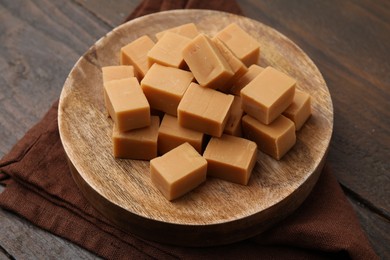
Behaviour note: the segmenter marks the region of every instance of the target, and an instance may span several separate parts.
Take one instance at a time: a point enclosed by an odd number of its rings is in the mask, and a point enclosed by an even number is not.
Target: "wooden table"
[[[390,2],[365,0],[325,1],[281,1],[238,0],[245,15],[273,27],[294,41],[309,55],[319,68],[326,80],[332,96],[335,114],[334,129],[328,160],[344,191],[355,210],[365,231],[375,250],[383,258],[390,258],[390,175]],[[54,1],[42,0],[28,1],[0,0],[0,7],[0,118],[0,157],[7,153],[24,133],[39,120],[58,97],[67,74],[82,53],[99,38],[123,21],[127,14],[137,6],[140,1],[110,1],[60,0]],[[91,259],[97,257],[73,244],[33,226],[28,222],[10,213],[0,209],[0,259],[7,258],[64,258],[71,259],[78,258]]]

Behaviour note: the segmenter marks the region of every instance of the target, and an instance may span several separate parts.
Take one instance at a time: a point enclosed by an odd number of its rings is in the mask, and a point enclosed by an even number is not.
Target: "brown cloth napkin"
[[[57,117],[58,102],[56,102],[41,121],[31,129],[27,133],[0,162],[0,183],[7,186],[0,196],[0,206],[26,219],[35,225],[73,242],[104,258],[113,259],[140,259],[156,258],[160,259],[183,258],[189,259],[210,258],[234,259],[238,258],[291,259],[323,259],[332,258],[377,259],[378,257],[372,249],[360,226],[352,207],[347,201],[329,167],[325,167],[318,182],[313,191],[299,209],[275,227],[255,237],[231,245],[201,248],[178,247],[144,240],[115,228],[90,205],[78,190],[70,174],[58,132]],[[240,9],[235,1],[168,1],[164,0],[158,1],[146,0],[128,17],[131,18],[157,11],[181,8],[206,8],[241,13]]]

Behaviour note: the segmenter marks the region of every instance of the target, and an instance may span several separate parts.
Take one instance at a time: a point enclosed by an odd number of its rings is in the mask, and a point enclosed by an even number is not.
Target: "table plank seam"
[[[14,257],[9,253],[8,252],[0,243],[0,252],[1,252],[7,257],[10,259],[15,260],[15,257]]]
[[[343,190],[346,195],[350,198],[356,201],[374,213],[390,222],[390,213],[388,212],[384,209],[376,206],[371,202],[349,188],[345,185],[343,183],[339,182],[339,183]]]

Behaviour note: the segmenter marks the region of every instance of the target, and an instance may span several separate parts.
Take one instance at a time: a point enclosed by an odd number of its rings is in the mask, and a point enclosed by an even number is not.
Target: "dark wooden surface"
[[[281,1],[238,0],[245,15],[273,27],[294,41],[309,55],[319,68],[326,80],[332,96],[335,114],[334,131],[328,161],[355,210],[368,237],[377,253],[384,259],[390,259],[390,49],[390,2],[365,0],[325,1],[299,0]],[[6,154],[16,142],[34,124],[39,120],[50,106],[58,97],[67,74],[80,55],[99,38],[121,22],[124,18],[140,1],[111,1],[59,0],[55,1],[43,0],[30,1],[12,0],[0,0],[0,156]],[[92,259],[96,256],[64,240],[39,229],[9,212],[0,209],[0,259],[14,258],[21,259],[37,258]]]

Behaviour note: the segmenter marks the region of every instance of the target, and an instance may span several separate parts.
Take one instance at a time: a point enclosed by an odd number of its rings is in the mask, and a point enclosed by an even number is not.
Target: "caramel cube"
[[[102,71],[103,83],[113,80],[116,80],[121,79],[134,77],[134,67],[130,65],[119,65],[117,66],[108,66],[102,67]]]
[[[181,126],[214,136],[221,137],[230,113],[230,108],[234,99],[232,95],[228,95],[213,89],[206,88],[202,87],[195,83],[191,83],[183,97],[178,107],[178,119]]]
[[[141,82],[141,86],[146,97],[152,109],[156,109],[175,116],[177,115],[177,108],[183,96],[189,85],[194,80],[193,73],[176,68],[163,66],[158,64],[153,64]]]
[[[310,95],[307,93],[297,90],[295,92],[294,98],[292,103],[282,114],[287,117],[294,122],[296,130],[297,131],[299,131],[303,125],[311,115],[311,102]]]
[[[114,80],[104,83],[105,93],[107,97],[107,110],[117,126],[118,130],[123,132],[138,128],[146,127],[150,125],[150,108],[147,100],[136,78],[135,77],[118,80]]]
[[[176,117],[166,114],[165,114],[160,126],[158,134],[158,154],[164,154],[178,146],[186,142],[193,146],[197,151],[197,152],[202,153],[202,147],[204,134],[184,127],[180,126]]]
[[[192,190],[198,186],[206,180],[207,170],[207,162],[189,143],[184,143],[160,157],[155,158],[150,161],[151,181],[160,191],[170,201],[180,197]]]
[[[234,99],[231,108],[230,114],[223,133],[240,137],[242,136],[242,134],[241,119],[244,113],[244,112],[241,107],[241,98],[238,96],[234,96]]]
[[[155,35],[158,40],[161,39],[164,34],[169,31],[170,32],[176,33],[182,36],[184,36],[191,39],[195,38],[199,33],[199,32],[195,24],[193,23],[187,23],[189,24],[184,24],[176,27],[165,30],[160,32]]]
[[[216,37],[226,44],[229,49],[247,66],[257,63],[260,53],[260,44],[251,36],[236,24],[232,23],[216,34],[215,38]]]
[[[133,65],[135,69],[135,75],[140,81],[144,76],[150,67],[148,63],[147,53],[151,50],[154,45],[154,43],[149,37],[145,35],[137,39],[121,48],[121,56],[120,65]]]
[[[195,78],[200,85],[204,87],[215,89],[223,86],[232,78],[234,74],[228,63],[218,49],[214,44],[209,37],[203,34],[200,34],[192,40],[183,50],[183,57],[189,68],[192,72]]]
[[[256,64],[252,64],[248,69],[246,73],[239,78],[234,82],[233,82],[229,92],[234,95],[240,95],[240,91],[251,81],[265,69]]]
[[[291,103],[294,97],[296,80],[287,75],[271,67],[267,67],[246,86],[241,90],[242,106],[243,110],[248,114],[265,124],[269,124],[279,116]]]
[[[232,83],[245,74],[248,70],[244,63],[235,56],[224,43],[217,38],[213,38],[213,41],[218,49],[229,65],[232,70],[234,75],[230,78],[230,80],[223,85],[219,86],[218,89],[226,93],[230,90]]]
[[[120,65],[118,66],[110,66],[102,67],[102,74],[103,84],[109,81],[114,80],[129,78],[134,77],[134,67],[129,65]],[[105,91],[104,92],[104,101],[106,108],[108,107],[107,100],[108,98]]]
[[[212,137],[205,150],[203,156],[207,161],[208,164],[207,175],[215,177],[228,181],[244,185],[247,185],[257,158],[257,147],[256,143],[246,139],[228,135],[222,135],[220,138]]]
[[[275,120],[271,124],[267,125],[261,123],[249,115],[245,115],[242,119],[242,124],[244,135],[247,138],[257,143],[259,149],[264,152],[276,159],[279,160],[293,147],[296,141],[295,127],[293,122],[289,119],[281,115]]]
[[[182,68],[185,64],[183,59],[182,50],[191,40],[188,38],[175,33],[170,32],[166,32],[162,37],[148,53],[148,60],[150,67],[153,63],[157,63],[162,65],[167,66],[178,68]]]
[[[158,137],[159,121],[160,121],[158,116],[152,116],[150,126],[129,131],[123,132],[119,131],[115,123],[114,125],[112,138],[113,140],[113,151],[114,157],[118,158],[131,159],[146,160],[150,160],[157,157],[157,143]]]

